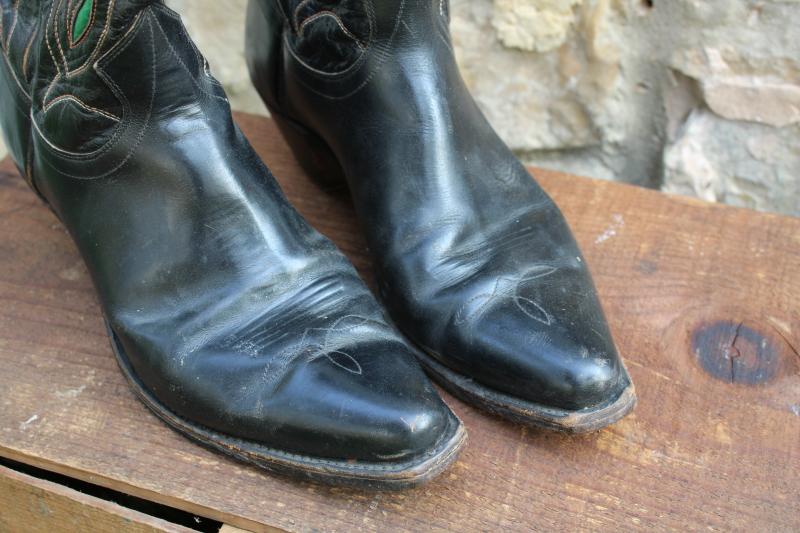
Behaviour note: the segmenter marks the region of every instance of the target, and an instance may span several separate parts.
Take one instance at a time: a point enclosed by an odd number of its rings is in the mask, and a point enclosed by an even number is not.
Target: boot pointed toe
[[[383,312],[345,257],[290,206],[277,183],[234,123],[227,98],[177,16],[162,1],[98,0],[89,20],[80,19],[80,39],[71,34],[79,19],[75,3],[0,0],[0,12],[14,12],[14,28],[0,48],[0,122],[14,161],[70,232],[93,280],[119,366],[141,400],[165,422],[188,437],[228,455],[275,472],[330,483],[382,489],[402,488],[427,481],[451,463],[463,442],[464,431],[425,378],[406,343],[384,319]],[[322,30],[340,31],[327,20]],[[411,431],[404,420],[416,421]]]
[[[470,95],[459,72],[450,41],[447,3],[376,0],[371,7],[337,5],[332,15],[321,2],[249,0],[247,55],[252,79],[298,159],[312,176],[344,175],[373,255],[381,294],[395,324],[428,353],[421,360],[441,383],[475,403],[516,420],[567,431],[596,428],[614,421],[633,407],[632,390],[619,396],[622,404],[602,405],[606,396],[614,396],[621,362],[613,347],[593,283],[571,232],[559,210],[494,131]],[[318,17],[335,15],[348,38],[305,32],[284,15],[297,12],[300,25],[315,24]],[[335,62],[313,52],[325,46],[336,46],[343,52]],[[581,359],[584,348],[610,364],[608,368]],[[533,349],[530,344],[550,342],[548,349]],[[360,24],[366,14],[373,24]]]
[[[460,321],[457,312],[445,337],[456,341],[448,353],[458,353],[458,357],[438,356],[439,361],[454,371],[474,378],[475,388],[483,386],[497,394],[552,410],[567,412],[600,409],[618,399],[630,381],[609,333],[593,312],[583,316],[574,312],[563,314],[557,310],[547,314],[548,321],[532,320],[530,314],[522,312],[518,306],[503,301],[469,322]]]

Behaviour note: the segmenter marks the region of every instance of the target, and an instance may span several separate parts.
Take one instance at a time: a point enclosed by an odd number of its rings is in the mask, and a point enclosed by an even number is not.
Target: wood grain
[[[220,529],[218,533],[251,533],[251,532],[225,524],[223,524]]]
[[[98,533],[191,533],[189,529],[165,521],[77,491],[49,481],[43,480],[0,466],[0,530],[4,533],[83,533],[87,531]]]
[[[535,174],[566,213],[591,266],[617,341],[637,386],[639,405],[634,414],[605,431],[574,437],[530,430],[497,420],[446,396],[470,431],[470,444],[458,463],[438,480],[422,488],[398,494],[372,494],[296,483],[264,474],[196,446],[168,429],[135,400],[115,364],[86,271],[65,231],[5,163],[0,180],[0,455],[86,480],[256,532],[273,527],[289,530],[573,530],[800,530],[800,305],[800,220],[708,204],[623,185],[540,171]],[[292,203],[319,229],[338,243],[365,276],[369,278],[369,256],[346,196],[325,195],[302,174],[270,120],[239,115],[240,126],[279,179]]]

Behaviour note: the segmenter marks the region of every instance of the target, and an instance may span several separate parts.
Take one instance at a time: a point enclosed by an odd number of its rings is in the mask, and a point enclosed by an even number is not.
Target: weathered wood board
[[[86,271],[64,229],[5,162],[0,167],[0,455],[179,508],[247,529],[328,530],[452,529],[457,531],[550,529],[579,530],[800,530],[800,247],[800,220],[701,203],[628,186],[541,171],[536,176],[565,212],[590,263],[614,333],[637,387],[640,402],[634,414],[607,430],[576,437],[529,430],[490,417],[447,396],[446,400],[467,424],[471,441],[458,463],[440,479],[423,488],[396,494],[372,494],[297,483],[268,475],[195,446],[166,427],[135,399],[115,364]],[[324,194],[304,176],[270,120],[239,115],[241,127],[279,179],[292,203],[319,229],[336,241],[368,279],[370,261],[347,197]]]
[[[49,481],[43,480],[0,466],[0,530],[4,533],[53,533],[82,533],[89,531],[96,533],[190,533],[191,530],[165,521],[71,489]]]

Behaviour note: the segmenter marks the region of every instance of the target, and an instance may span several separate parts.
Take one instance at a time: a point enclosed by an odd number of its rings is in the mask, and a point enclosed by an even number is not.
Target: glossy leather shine
[[[219,448],[245,440],[283,453],[377,465],[415,461],[460,431],[460,423],[437,395],[402,337],[386,321],[382,311],[353,268],[333,244],[309,226],[287,202],[279,186],[232,121],[227,98],[187,34],[178,16],[158,1],[98,0],[88,37],[74,46],[70,41],[70,1],[16,1],[2,0],[5,46],[0,76],[3,130],[16,163],[69,230],[86,263],[123,364],[131,369],[135,381],[163,408],[162,417],[216,432],[231,441],[209,443]]]
[[[370,22],[368,33],[348,30],[348,12],[330,11],[329,2],[318,1],[317,18],[295,0],[250,0],[247,51],[253,81],[276,116],[301,162],[322,180],[344,174],[375,261],[382,299],[399,328],[438,363],[495,391],[547,407],[576,411],[614,402],[631,383],[615,347],[585,261],[561,212],[491,128],[467,90],[454,60],[448,26],[448,4],[443,0],[361,0],[360,5]],[[339,53],[326,71],[324,58],[308,55],[303,39],[322,39],[309,30],[322,19],[331,19],[352,37],[352,47]],[[327,157],[310,158],[306,153],[313,147],[329,149]],[[341,37],[336,41],[337,51],[347,39]]]

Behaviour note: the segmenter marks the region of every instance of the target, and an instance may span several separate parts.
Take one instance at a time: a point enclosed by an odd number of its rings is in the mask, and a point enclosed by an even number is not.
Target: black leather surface
[[[91,273],[104,313],[137,379],[172,413],[213,430],[289,452],[327,458],[376,462],[411,460],[453,434],[459,424],[422,372],[407,344],[384,319],[383,312],[352,267],[334,245],[310,227],[286,201],[277,184],[232,121],[228,101],[175,14],[155,0],[98,0],[88,37],[72,48],[69,39],[73,3],[65,0],[18,2],[0,0],[3,11],[3,60],[0,72],[0,101],[3,130],[14,158],[67,227]]]
[[[448,4],[443,0],[364,0],[359,3],[372,28],[368,42],[349,51],[359,57],[342,69],[321,70],[297,43],[299,37],[288,21],[297,6],[290,1],[250,0],[247,52],[253,80],[270,108],[284,120],[284,131],[304,131],[292,140],[298,157],[322,178],[337,173],[336,162],[343,168],[376,265],[381,294],[395,323],[420,346],[445,365],[497,391],[549,406],[578,411],[616,399],[631,383],[615,347],[586,264],[559,209],[520,164],[485,119],[465,87],[454,59],[448,28]],[[330,147],[334,164],[326,167],[308,157],[310,148],[299,145],[304,139]],[[339,20],[346,28],[350,22],[345,13]]]

